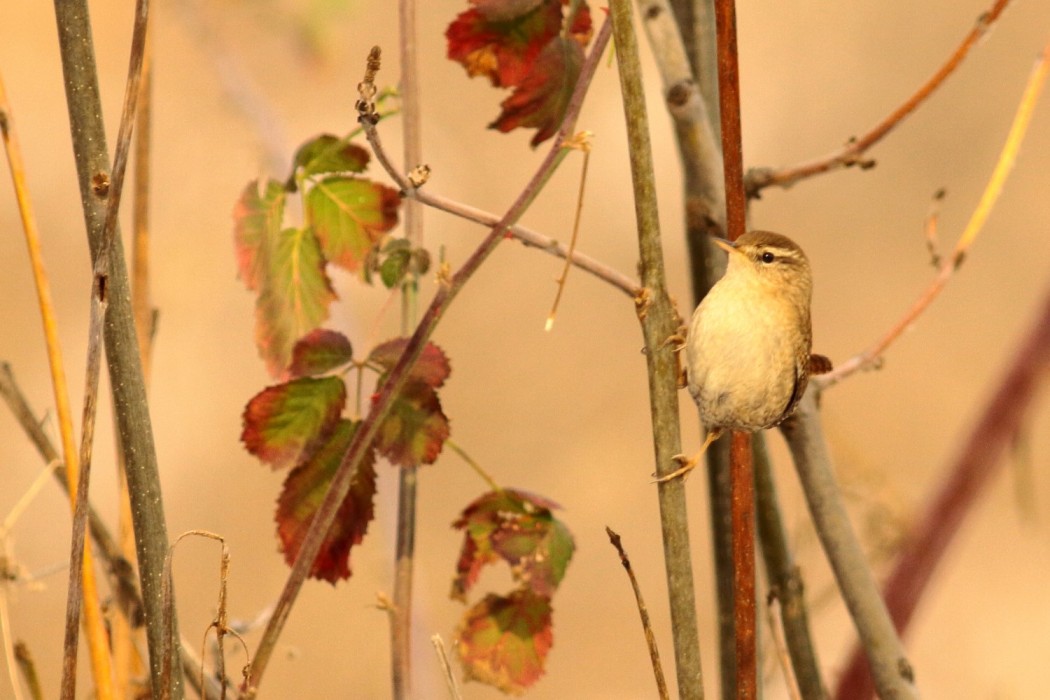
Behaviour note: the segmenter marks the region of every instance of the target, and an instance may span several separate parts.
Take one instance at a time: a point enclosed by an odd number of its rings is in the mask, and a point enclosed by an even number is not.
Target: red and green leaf
[[[424,347],[417,360],[409,371],[409,382],[416,381],[421,382],[435,389],[440,388],[450,374],[450,365],[447,356],[435,343],[428,342]],[[368,359],[388,371],[396,364],[408,343],[409,338],[396,338],[376,346],[371,352]]]
[[[315,329],[295,343],[292,353],[292,359],[288,371],[291,377],[316,376],[348,364],[352,359],[352,345],[343,333],[327,329]]]
[[[248,402],[243,415],[243,429],[241,438],[248,451],[275,469],[288,467],[300,462],[315,448],[318,441],[327,439],[338,422],[346,400],[346,385],[337,377],[302,378],[264,389]]]
[[[551,514],[559,506],[546,499],[520,490],[506,489],[485,494],[466,508],[452,527],[466,532],[450,596],[463,602],[470,589],[476,582],[483,567],[501,560],[507,563],[515,580],[538,595],[551,596],[563,578],[576,546],[567,528]]]
[[[446,30],[448,45],[448,58],[462,64],[471,78],[480,75],[487,76],[495,87],[515,87],[523,81],[545,45],[557,35],[562,25],[562,9],[560,0],[545,0],[541,3],[531,2],[504,3],[489,0],[459,15]]]
[[[539,130],[529,142],[534,148],[555,134],[565,114],[579,75],[583,60],[583,49],[576,40],[557,36],[548,43],[537,58],[529,73],[509,97],[501,103],[502,111],[498,118],[489,126],[505,133],[517,127],[535,128]]]
[[[259,290],[267,276],[268,247],[278,236],[281,229],[285,196],[283,188],[274,180],[268,180],[261,194],[258,181],[250,182],[240,196],[234,208],[235,236],[235,250],[240,277],[250,291]]]
[[[475,680],[494,686],[507,693],[520,694],[534,684],[543,674],[545,661],[553,642],[550,599],[521,588],[506,597],[490,594],[466,613],[457,631],[456,648],[468,679]]]
[[[303,540],[327,492],[332,479],[343,459],[358,425],[346,420],[340,420],[325,443],[306,461],[294,469],[286,479],[276,512],[277,531],[286,562],[291,566],[297,557]],[[351,575],[349,556],[351,548],[361,542],[374,515],[373,501],[376,488],[374,454],[370,449],[363,459],[352,481],[349,492],[323,542],[310,573],[313,577],[334,583]]]
[[[332,134],[322,134],[301,145],[295,154],[293,167],[301,170],[302,175],[307,176],[322,174],[351,172],[362,173],[370,160],[369,152],[361,146],[346,141]]]
[[[327,318],[329,305],[336,297],[325,269],[325,260],[318,241],[309,229],[292,228],[281,231],[269,247],[266,276],[262,283],[256,305],[256,338],[260,353],[273,376],[282,376],[287,368],[295,341],[317,327]]]
[[[396,190],[362,178],[339,176],[330,176],[314,184],[306,196],[307,217],[320,242],[326,260],[350,271],[357,271],[373,246],[397,224],[400,198]]]
[[[375,442],[376,449],[393,464],[406,467],[434,463],[450,433],[448,420],[442,410],[440,401],[434,389],[421,382],[409,381],[394,400],[390,411],[379,427]]]

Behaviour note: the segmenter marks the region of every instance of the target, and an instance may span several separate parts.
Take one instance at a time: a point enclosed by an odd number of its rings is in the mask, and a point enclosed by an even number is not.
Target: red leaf
[[[450,365],[447,356],[435,343],[428,342],[424,347],[419,357],[409,372],[409,381],[419,381],[433,388],[440,388],[450,374]],[[373,349],[369,355],[369,360],[381,366],[388,371],[395,365],[409,342],[409,338],[397,338],[385,342]]]
[[[505,597],[490,594],[466,613],[457,631],[456,647],[468,680],[477,680],[496,687],[506,693],[521,694],[542,676],[546,658],[553,643],[550,599],[526,590],[518,590]]]
[[[358,177],[330,176],[315,184],[306,195],[307,217],[320,242],[327,261],[341,266],[350,271],[356,271],[374,245],[397,224],[400,195],[393,188]]]
[[[559,32],[562,22],[562,8],[560,0],[544,0],[540,6],[533,2],[502,3],[490,1],[479,3],[478,8],[465,11],[452,22],[446,31],[448,43],[448,58],[462,64],[470,77],[481,75],[489,77],[493,85],[499,87],[512,87],[518,85],[525,77],[543,48]],[[509,14],[524,8],[523,14]]]
[[[466,508],[452,527],[466,532],[450,597],[464,601],[468,591],[476,582],[482,568],[501,559],[508,564],[513,578],[538,595],[551,596],[563,578],[574,551],[574,542],[566,527],[552,515],[552,510],[558,507],[554,502],[519,490],[506,489],[483,495]]]
[[[352,348],[350,342],[343,334],[333,330],[323,329],[315,329],[298,341],[293,348],[291,364],[287,370],[292,377],[313,376],[325,373],[348,363],[352,360]]]
[[[343,458],[358,425],[341,419],[327,441],[308,460],[294,469],[287,478],[276,511],[277,532],[286,561],[291,566],[297,557],[303,540],[326,494],[331,481]],[[373,500],[376,487],[373,452],[369,451],[363,459],[351,483],[350,490],[321,546],[310,573],[312,577],[335,583],[350,576],[349,554],[351,547],[361,542],[374,515]]]
[[[502,111],[499,117],[489,126],[504,132],[520,127],[538,128],[538,132],[529,143],[535,147],[555,134],[564,116],[579,75],[583,60],[583,50],[578,41],[557,36],[547,44],[537,58],[530,71],[511,95],[501,103]]]
[[[243,415],[243,430],[241,438],[249,452],[276,469],[290,466],[299,462],[314,449],[318,440],[327,438],[336,424],[345,405],[346,391],[343,381],[337,377],[303,378],[266,388],[248,402]]]

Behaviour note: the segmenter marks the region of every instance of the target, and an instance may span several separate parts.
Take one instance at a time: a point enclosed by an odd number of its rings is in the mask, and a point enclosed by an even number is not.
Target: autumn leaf
[[[495,87],[514,87],[522,82],[545,45],[559,33],[562,23],[562,8],[560,0],[544,0],[540,2],[521,2],[511,3],[488,0],[461,14],[447,27],[448,58],[463,65],[471,78],[480,75],[488,77]]]
[[[583,60],[583,49],[577,40],[556,36],[544,47],[529,72],[511,95],[501,103],[502,111],[498,118],[489,126],[503,132],[507,132],[519,126],[539,129],[529,143],[535,147],[555,134],[565,114],[579,75]]]
[[[291,566],[299,553],[304,538],[327,492],[332,479],[347,451],[354,433],[360,424],[344,420],[339,421],[325,443],[306,461],[295,468],[289,475],[279,498],[275,517],[278,535],[286,562]],[[361,542],[374,515],[373,500],[376,488],[374,452],[369,449],[352,480],[349,492],[323,542],[310,573],[312,577],[335,583],[339,580],[349,578],[351,572],[349,557],[351,547]]]
[[[442,410],[440,401],[434,389],[420,382],[408,382],[394,401],[390,411],[381,424],[375,440],[375,448],[393,464],[406,467],[434,463],[450,433],[449,422]]]
[[[361,146],[346,141],[332,134],[322,134],[302,144],[296,152],[293,163],[293,169],[300,170],[302,175],[307,177],[322,174],[353,172],[360,173],[364,171],[369,161],[369,152]]]
[[[314,184],[306,196],[306,216],[319,240],[326,259],[352,272],[358,270],[371,249],[381,238],[397,224],[400,199],[397,191],[384,185],[360,178],[343,176],[330,176]]]
[[[280,183],[269,179],[260,195],[258,180],[248,184],[235,205],[234,213],[235,229],[235,249],[240,277],[250,291],[258,290],[266,277],[267,251],[269,244],[278,238],[282,223],[284,202],[284,191]]]
[[[343,381],[337,377],[302,378],[264,389],[249,401],[243,413],[243,428],[241,439],[249,452],[276,469],[291,466],[301,461],[314,448],[318,440],[327,439],[336,424],[345,405],[346,391]]]
[[[551,596],[563,578],[575,547],[572,537],[567,528],[551,514],[558,506],[549,500],[520,490],[506,489],[485,494],[468,506],[453,524],[454,529],[464,530],[465,536],[450,597],[464,601],[469,590],[476,582],[483,566],[502,560],[507,563],[515,580],[538,595]]]
[[[447,356],[435,343],[427,342],[417,360],[409,371],[409,381],[419,381],[435,389],[440,388],[450,374],[450,365]],[[408,343],[409,338],[396,338],[376,346],[370,353],[368,359],[388,371],[396,364]]]
[[[267,271],[256,302],[256,340],[259,351],[272,375],[277,377],[284,376],[295,342],[301,337],[321,324],[328,316],[328,306],[336,297],[325,269],[325,261],[318,242],[309,229],[291,228],[281,231],[269,247]]]
[[[297,341],[293,348],[291,364],[288,369],[289,375],[293,377],[313,376],[320,375],[347,364],[352,360],[352,347],[350,341],[343,334],[333,330],[323,329],[316,329]]]
[[[550,599],[526,589],[519,589],[506,596],[490,594],[466,613],[457,630],[456,648],[468,680],[477,680],[496,687],[504,692],[520,695],[543,675],[545,661],[553,642]]]

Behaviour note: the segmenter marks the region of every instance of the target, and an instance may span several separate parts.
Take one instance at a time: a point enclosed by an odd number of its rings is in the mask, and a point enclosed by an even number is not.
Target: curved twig
[[[942,264],[936,277],[896,324],[869,348],[840,364],[832,372],[812,378],[819,388],[826,388],[862,369],[875,366],[887,348],[908,329],[934,300],[962,264],[970,247],[980,232],[1000,194],[1018,153],[1040,93],[1050,71],[1050,45],[1046,45],[1029,78],[1014,118],[1011,128],[993,172],[978,204],[952,253]]]
[[[1003,12],[1010,0],[996,0],[991,8],[979,16],[974,26],[946,62],[912,95],[894,111],[862,136],[850,139],[843,147],[827,156],[785,168],[756,168],[749,171],[746,184],[749,197],[757,197],[764,188],[772,186],[788,187],[801,180],[836,169],[855,166],[865,169],[875,166],[874,160],[864,158],[864,154],[921,105],[958,67]]]

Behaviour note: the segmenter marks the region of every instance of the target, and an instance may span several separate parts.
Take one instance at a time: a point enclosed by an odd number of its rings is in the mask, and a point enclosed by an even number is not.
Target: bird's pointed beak
[[[726,239],[720,237],[712,236],[711,240],[715,245],[724,250],[729,254],[740,253],[740,252],[736,247],[734,243]]]

